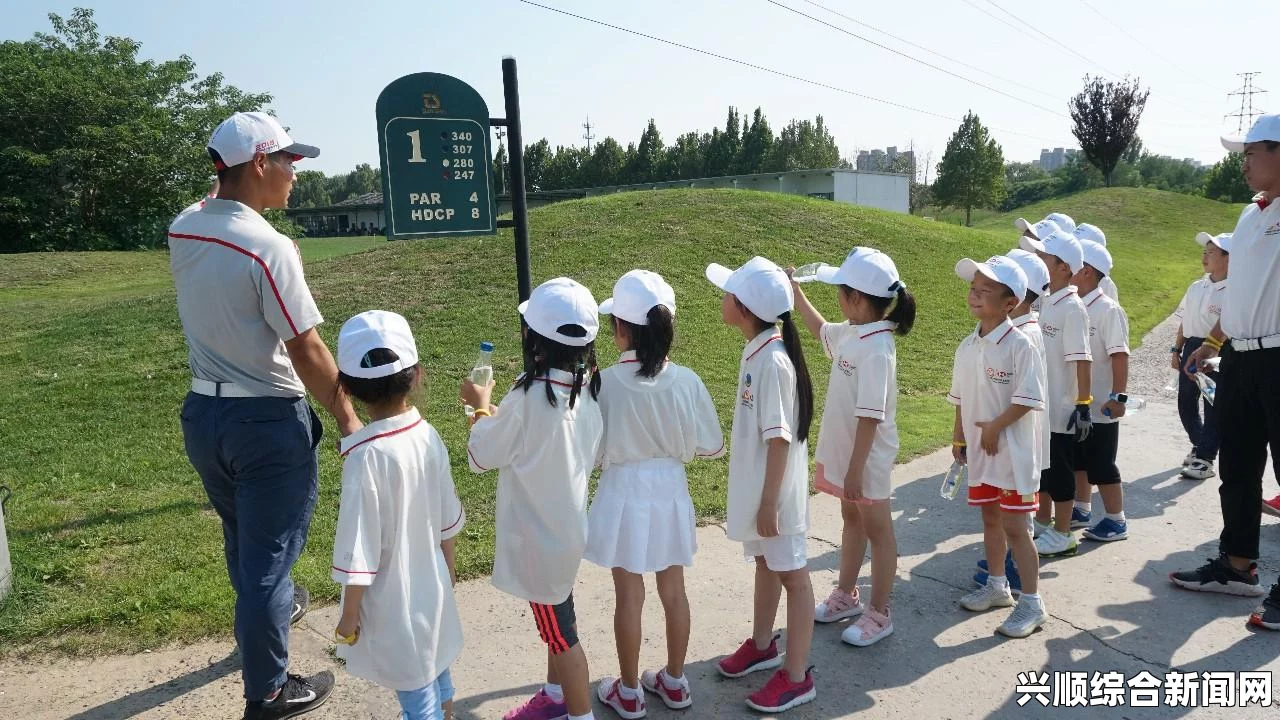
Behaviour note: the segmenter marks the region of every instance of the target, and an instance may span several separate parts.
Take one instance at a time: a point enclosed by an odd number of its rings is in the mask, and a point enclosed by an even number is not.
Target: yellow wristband
[[[963,448],[967,447],[967,443],[958,441],[953,441],[952,445],[956,448]]]
[[[487,409],[480,408],[475,410],[472,415],[474,417],[489,417],[493,414]]]
[[[1077,400],[1076,405],[1088,405],[1092,404],[1094,400],[1093,396],[1089,396],[1088,398]]]
[[[351,636],[344,636],[339,633],[335,627],[334,638],[335,643],[342,645],[354,645],[358,639],[359,635],[359,630],[357,629]]]
[[[1205,344],[1216,350],[1220,350],[1224,343],[1224,340],[1220,340],[1211,336],[1205,339],[1204,344]]]

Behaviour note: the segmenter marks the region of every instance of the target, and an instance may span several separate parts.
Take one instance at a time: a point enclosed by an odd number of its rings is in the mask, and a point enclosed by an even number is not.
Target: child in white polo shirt
[[[1206,274],[1191,284],[1180,303],[1177,313],[1180,323],[1171,357],[1172,368],[1178,372],[1178,406],[1180,418],[1192,446],[1191,451],[1182,462],[1182,476],[1198,480],[1208,479],[1215,475],[1214,465],[1218,450],[1217,418],[1214,405],[1203,398],[1197,384],[1183,370],[1192,352],[1198,349],[1220,318],[1226,293],[1231,232],[1215,236],[1200,232],[1195,239],[1203,247],[1202,266]],[[1203,421],[1200,415],[1203,404]],[[1216,380],[1216,372],[1210,375]]]
[[[598,699],[628,720],[645,716],[647,707],[641,687],[658,696],[669,709],[684,709],[692,704],[690,688],[683,671],[690,630],[690,610],[684,584],[684,567],[691,566],[696,548],[696,514],[689,494],[684,465],[696,458],[718,458],[725,454],[725,442],[714,404],[704,384],[694,372],[667,359],[674,339],[675,296],[671,287],[658,273],[635,269],[618,279],[611,297],[600,304],[600,313],[612,316],[615,343],[622,353],[618,364],[602,371],[600,404],[605,430],[600,450],[601,478],[588,515],[587,560],[613,571],[616,604],[614,625],[621,678],[604,677],[597,686]],[[642,610],[645,597],[643,574],[654,573],[667,624],[667,664],[661,670],[639,673]]]
[[[541,638],[548,648],[547,683],[532,698],[504,715],[504,720],[552,720],[567,716],[572,720],[593,719],[587,659],[578,640],[572,590],[587,543],[587,482],[595,464],[604,430],[597,399],[601,383],[596,367],[594,342],[599,328],[598,306],[587,288],[568,278],[556,278],[539,285],[519,308],[525,324],[523,335],[524,372],[497,408],[489,405],[493,383],[484,388],[464,379],[461,390],[462,402],[476,409],[468,447],[470,467],[476,474],[498,469],[495,560],[492,583],[501,590],[529,602]]]
[[[1094,225],[1087,223],[1080,223],[1076,228],[1073,234],[1081,243],[1092,241],[1104,247],[1107,247],[1107,239],[1101,229]],[[1118,289],[1111,276],[1107,275],[1099,285],[1103,293],[1118,303]]]
[[[841,499],[843,522],[839,579],[828,599],[815,607],[815,620],[824,623],[861,616],[841,633],[843,642],[866,647],[894,632],[889,599],[896,573],[897,550],[890,505],[892,471],[899,445],[896,424],[897,385],[894,334],[906,335],[914,324],[916,305],[888,254],[875,250],[856,246],[839,268],[822,267],[816,279],[837,286],[837,300],[846,322],[828,323],[794,282],[795,303],[807,327],[820,341],[832,365],[816,455],[815,488]],[[857,584],[868,543],[872,549],[871,601],[864,607]]]
[[[461,530],[465,517],[452,480],[447,450],[437,432],[410,403],[410,395],[419,385],[421,375],[415,343],[406,319],[394,313],[372,310],[351,318],[339,331],[337,360],[342,387],[368,409],[370,423],[341,441],[340,451],[344,458],[342,490],[332,562],[332,579],[345,586],[336,634],[339,654],[350,673],[396,691],[406,720],[438,720],[454,694],[448,668],[460,654],[462,631],[452,587],[454,572],[454,536]]]
[[[1044,337],[1038,322],[1038,313],[1033,309],[1048,291],[1049,277],[1047,266],[1036,254],[1019,248],[1013,248],[1004,255],[1014,262],[1023,272],[1027,280],[1027,289],[1022,302],[1009,313],[1009,321],[1030,340],[1044,364],[1046,360]],[[1050,432],[1045,412],[1030,413],[1035,429],[1035,435],[1041,450],[1041,471],[1048,470],[1050,462]],[[1012,593],[1016,596],[1022,592],[1021,578],[1010,551],[1005,558],[1005,572]],[[973,579],[980,586],[987,585],[988,563],[984,558],[978,561],[979,571]],[[1029,529],[1035,537],[1037,530],[1033,515],[1027,514]]]
[[[1037,253],[1049,272],[1049,294],[1041,299],[1038,323],[1045,341],[1047,385],[1046,403],[1050,436],[1049,468],[1042,473],[1037,518],[1039,532],[1035,542],[1040,557],[1051,557],[1076,554],[1078,543],[1072,532],[1078,447],[1092,429],[1091,402],[1091,357],[1088,340],[1088,315],[1071,280],[1084,265],[1081,244],[1074,236],[1064,233],[1051,221],[1043,221],[1033,226],[1018,225],[1025,231],[1019,243],[1024,250]]]
[[[1107,542],[1127,539],[1127,524],[1123,509],[1123,493],[1120,473],[1116,464],[1119,438],[1119,421],[1125,413],[1129,352],[1127,315],[1117,303],[1102,292],[1099,283],[1112,270],[1112,259],[1108,251],[1097,243],[1087,241],[1082,244],[1084,267],[1074,276],[1089,317],[1090,353],[1095,360],[1092,364],[1092,430],[1081,446],[1078,480],[1083,480],[1085,499],[1091,494],[1089,486],[1097,486],[1104,503],[1105,517],[1083,532],[1083,537],[1097,541]]]
[[[813,631],[813,593],[808,573],[805,541],[808,524],[807,441],[813,410],[812,388],[793,314],[793,291],[784,271],[767,259],[756,256],[735,271],[714,263],[706,269],[707,279],[726,293],[721,304],[723,322],[740,331],[747,340],[740,365],[732,433],[728,487],[727,536],[744,544],[745,554],[755,562],[755,621],[752,635],[734,653],[717,663],[721,675],[734,678],[783,665],[762,688],[748,697],[747,706],[764,713],[778,713],[815,699],[816,692],[807,662]],[[773,622],[782,587],[787,590],[787,652],[785,666],[778,650]]]
[[[952,452],[957,461],[968,464],[969,503],[982,509],[985,554],[992,571],[984,585],[960,599],[963,608],[976,612],[1014,605],[1011,588],[1003,570],[1007,549],[1021,572],[1022,595],[1013,611],[997,630],[1005,635],[1019,638],[1028,636],[1048,618],[1038,591],[1038,560],[1025,517],[1036,511],[1043,450],[1035,431],[1035,411],[1043,410],[1046,379],[1041,357],[1031,341],[1009,321],[1009,313],[1026,299],[1027,277],[1014,261],[998,255],[982,263],[965,258],[956,265],[956,275],[970,282],[968,305],[979,326],[957,347],[949,401],[956,406]]]

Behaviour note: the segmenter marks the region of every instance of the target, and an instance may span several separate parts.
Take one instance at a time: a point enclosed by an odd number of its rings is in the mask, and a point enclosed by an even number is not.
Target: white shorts
[[[743,543],[745,557],[751,562],[757,557],[764,557],[767,568],[775,572],[784,572],[798,570],[807,566],[806,538],[804,534],[792,534],[747,541]]]

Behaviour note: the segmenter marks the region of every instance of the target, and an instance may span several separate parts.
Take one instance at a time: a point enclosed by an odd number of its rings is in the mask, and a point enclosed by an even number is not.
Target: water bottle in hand
[[[960,487],[967,484],[967,464],[963,464],[958,461],[954,461],[944,478],[940,491],[940,497],[949,500],[953,500],[957,497]]]
[[[815,262],[798,267],[792,274],[791,279],[797,283],[805,283],[817,281],[817,274],[820,269],[827,266],[827,263]]]
[[[492,380],[493,373],[492,368],[492,354],[494,347],[490,341],[480,342],[480,352],[477,360],[469,376],[471,382],[481,387],[487,387]],[[469,416],[474,415],[476,409],[468,405],[464,405],[464,411]]]
[[[1195,382],[1204,398],[1210,405],[1214,404],[1216,393],[1216,382],[1204,372],[1200,371],[1195,374],[1194,378]]]

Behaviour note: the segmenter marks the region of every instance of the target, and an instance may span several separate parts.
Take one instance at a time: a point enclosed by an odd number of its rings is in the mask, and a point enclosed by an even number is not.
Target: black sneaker
[[[1259,584],[1255,563],[1251,563],[1248,572],[1237,571],[1224,558],[1212,558],[1204,565],[1196,569],[1171,573],[1169,577],[1174,584],[1188,590],[1220,593],[1248,597],[1259,597],[1267,594],[1267,590]]]
[[[293,607],[290,618],[290,625],[296,624],[307,612],[309,608],[309,593],[305,587],[295,584],[294,588]]]
[[[1280,590],[1280,582],[1272,588],[1270,594],[1263,602],[1251,615],[1248,621],[1249,625],[1275,631],[1280,630],[1280,598],[1278,594]]]
[[[247,702],[243,720],[282,720],[299,716],[318,708],[327,700],[334,687],[334,678],[331,672],[323,671],[307,678],[292,674],[287,675],[286,682],[275,699],[268,701]]]

